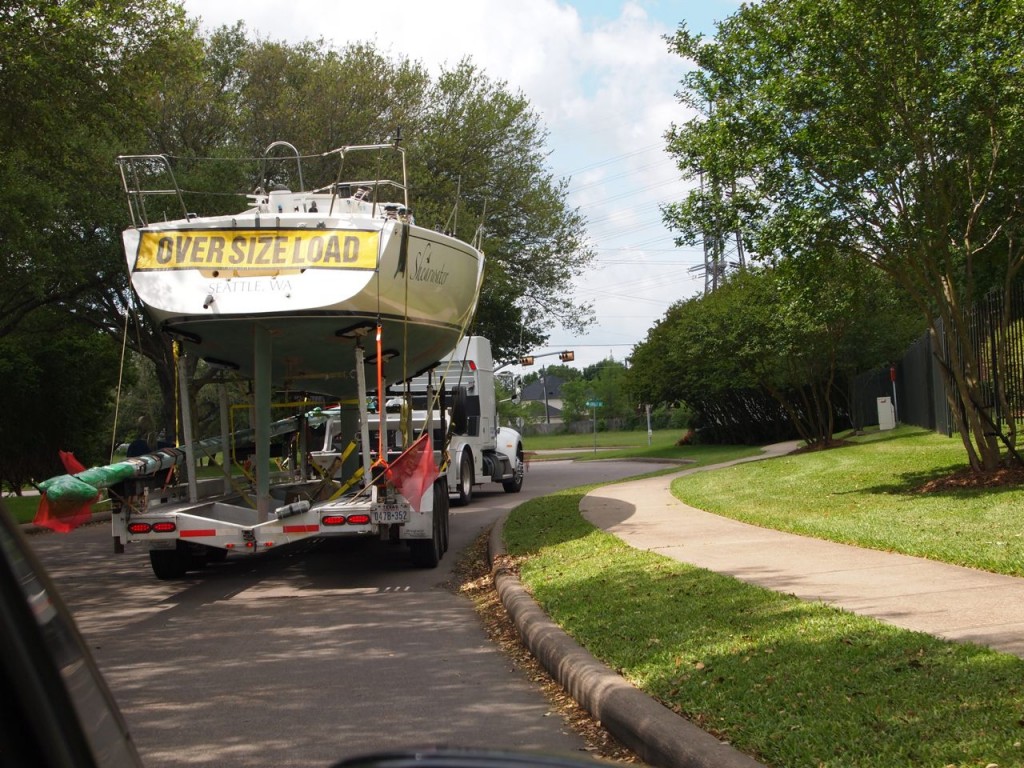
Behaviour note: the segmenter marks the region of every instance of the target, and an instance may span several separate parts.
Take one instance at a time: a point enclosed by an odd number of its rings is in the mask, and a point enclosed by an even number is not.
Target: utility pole
[[[562,362],[570,362],[574,360],[574,351],[570,350],[564,350],[562,351],[524,356],[520,358],[520,364],[525,367],[533,365],[536,358],[557,355]],[[546,366],[542,366],[540,376],[540,380],[542,384],[544,396],[545,416],[545,422],[550,425],[550,414],[548,400],[548,388],[546,378]]]

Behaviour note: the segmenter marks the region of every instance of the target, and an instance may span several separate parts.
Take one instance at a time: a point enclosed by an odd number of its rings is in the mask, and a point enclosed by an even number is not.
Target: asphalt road
[[[520,494],[480,490],[470,506],[452,509],[450,549],[436,570],[412,568],[406,547],[373,542],[357,546],[333,540],[252,558],[234,558],[174,582],[159,582],[152,574],[146,553],[130,547],[127,554],[114,556],[108,524],[87,526],[68,535],[44,534],[29,537],[59,586],[122,708],[147,766],[326,766],[338,759],[385,749],[433,745],[503,748],[563,753],[579,751],[584,744],[549,706],[542,693],[487,638],[470,600],[446,588],[459,553],[505,511],[531,497],[582,484],[615,479],[646,472],[651,466],[625,461],[576,462],[533,462]]]

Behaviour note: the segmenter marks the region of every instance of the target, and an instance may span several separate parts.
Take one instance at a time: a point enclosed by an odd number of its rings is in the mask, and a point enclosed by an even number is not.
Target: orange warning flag
[[[434,459],[434,453],[429,432],[425,432],[416,440],[393,462],[389,465],[386,471],[387,478],[408,501],[416,512],[420,511],[422,498],[437,477],[438,469]]]

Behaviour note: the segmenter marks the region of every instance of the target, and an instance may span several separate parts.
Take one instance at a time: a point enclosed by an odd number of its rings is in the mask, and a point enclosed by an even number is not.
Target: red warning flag
[[[408,501],[416,512],[420,511],[422,497],[437,477],[438,469],[434,459],[434,453],[429,432],[425,432],[416,440],[393,462],[386,469],[386,477]]]
[[[74,455],[73,452],[59,450],[58,453],[65,470],[69,474],[77,474],[84,471],[86,469]]]
[[[38,526],[48,528],[56,532],[68,533],[91,519],[92,515],[92,504],[99,500],[101,494],[97,492],[96,496],[92,499],[87,501],[66,501],[58,503],[51,503],[45,491],[40,497],[40,502],[33,523]],[[68,474],[72,475],[82,472],[86,469],[71,452],[59,451],[60,458]]]

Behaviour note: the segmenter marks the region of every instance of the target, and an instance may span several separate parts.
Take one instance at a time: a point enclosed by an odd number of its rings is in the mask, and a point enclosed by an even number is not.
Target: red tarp
[[[100,494],[86,502],[65,502],[58,504],[51,504],[46,494],[42,493],[34,524],[57,532],[68,533],[91,519],[92,513],[92,504],[100,499]],[[81,464],[71,452],[59,451],[60,458],[68,474],[75,474],[85,471],[85,467]]]

